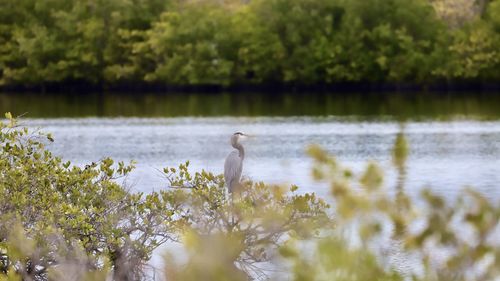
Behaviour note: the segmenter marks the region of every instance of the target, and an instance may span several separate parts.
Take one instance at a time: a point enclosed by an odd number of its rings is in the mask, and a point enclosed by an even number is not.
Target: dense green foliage
[[[217,85],[266,84],[270,83],[302,85],[347,82],[404,82],[424,84],[447,80],[497,81],[500,77],[500,1],[468,1],[468,5],[457,5],[455,1],[439,0],[289,0],[216,1],[212,0],[184,1],[137,0],[35,1],[0,0],[0,86],[43,85],[54,83],[82,82],[98,85],[114,85],[134,82],[173,85]]]

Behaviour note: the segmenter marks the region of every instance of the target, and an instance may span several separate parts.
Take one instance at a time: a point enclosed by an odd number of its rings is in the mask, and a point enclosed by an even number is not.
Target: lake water
[[[293,183],[299,185],[302,191],[312,191],[328,198],[328,186],[314,182],[310,176],[311,160],[304,151],[309,144],[319,144],[356,173],[362,171],[368,161],[378,161],[386,173],[385,185],[392,192],[396,184],[396,172],[391,163],[391,151],[396,135],[403,127],[411,149],[407,164],[406,192],[414,196],[425,186],[450,199],[454,198],[463,188],[470,187],[480,191],[493,201],[500,202],[500,95],[496,94],[285,94],[223,94],[176,94],[162,95],[150,94],[130,95],[108,94],[72,95],[0,94],[0,111],[10,111],[16,115],[26,113],[22,123],[54,134],[56,141],[48,146],[54,153],[80,166],[109,156],[119,161],[137,160],[137,167],[126,181],[135,189],[146,192],[167,188],[160,171],[165,166],[175,166],[188,160],[192,171],[204,169],[221,174],[225,157],[232,149],[229,144],[229,136],[237,130],[256,136],[245,143],[246,155],[243,174],[254,180],[272,183]],[[162,268],[161,247],[150,262],[154,267]],[[179,247],[168,243],[167,248],[171,247],[179,254]]]
[[[77,164],[85,164],[108,156],[121,161],[137,160],[137,168],[127,181],[136,189],[146,192],[166,188],[166,183],[158,171],[167,166],[175,166],[189,159],[193,171],[204,169],[222,174],[224,159],[233,148],[229,145],[229,136],[234,132],[240,130],[256,137],[245,142],[247,156],[243,174],[254,180],[276,183],[296,183],[305,191],[314,191],[325,196],[329,192],[324,186],[313,182],[310,176],[311,161],[304,151],[309,144],[319,144],[338,158],[340,162],[356,171],[362,170],[368,160],[378,161],[387,173],[386,182],[388,187],[394,186],[396,175],[391,163],[391,150],[400,126],[399,122],[383,121],[355,121],[334,117],[205,117],[201,118],[118,118],[32,119],[25,120],[26,124],[52,132],[57,141],[48,147],[55,153]],[[406,122],[404,130],[412,149],[407,164],[407,189],[411,193],[427,186],[447,196],[452,196],[465,187],[472,186],[493,198],[500,198],[500,121],[446,121]]]
[[[146,192],[165,188],[166,184],[159,170],[167,166],[175,166],[189,159],[193,171],[203,169],[222,174],[224,158],[232,149],[229,144],[229,136],[236,131],[243,131],[256,137],[245,143],[247,154],[243,174],[254,180],[276,183],[296,183],[305,191],[314,191],[322,195],[328,195],[328,188],[312,181],[310,175],[311,160],[304,152],[309,144],[319,144],[356,172],[361,171],[369,160],[378,161],[387,173],[385,181],[389,189],[395,185],[396,174],[391,164],[390,153],[401,123],[410,144],[411,151],[407,165],[407,191],[414,194],[424,186],[451,197],[465,187],[472,186],[494,200],[500,197],[500,95],[492,93],[477,94],[439,94],[435,93],[387,94],[350,93],[346,94],[311,93],[279,94],[264,93],[172,94],[110,94],[0,94],[0,111],[11,111],[14,115],[25,114],[23,122],[32,127],[38,127],[53,134],[57,141],[48,148],[65,159],[81,165],[107,157],[125,161],[137,160],[137,167],[128,180],[134,189]]]

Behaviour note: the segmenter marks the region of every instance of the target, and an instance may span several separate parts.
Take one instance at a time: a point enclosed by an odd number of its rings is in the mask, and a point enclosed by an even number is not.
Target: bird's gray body
[[[243,147],[239,141],[240,137],[245,135],[242,133],[238,132],[233,134],[231,138],[231,144],[236,150],[232,151],[227,157],[225,161],[224,168],[224,176],[226,185],[230,194],[239,186],[243,167],[243,161],[245,156],[245,152]]]

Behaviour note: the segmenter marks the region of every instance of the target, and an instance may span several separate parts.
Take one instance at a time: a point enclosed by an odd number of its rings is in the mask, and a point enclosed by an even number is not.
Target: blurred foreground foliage
[[[397,135],[393,151],[393,162],[398,173],[398,181],[391,191],[383,183],[382,169],[375,163],[368,163],[366,169],[359,177],[355,176],[325,151],[316,146],[310,147],[309,153],[315,160],[314,174],[317,179],[328,182],[334,201],[336,226],[333,235],[317,242],[315,251],[309,258],[302,254],[292,239],[288,246],[282,247],[282,253],[292,264],[294,280],[439,280],[443,281],[460,280],[497,280],[500,276],[500,202],[492,202],[483,195],[471,189],[466,189],[452,203],[424,188],[418,201],[409,197],[404,190],[404,183],[406,175],[405,162],[408,155],[408,145],[403,133]]]
[[[312,146],[307,150],[315,162],[312,174],[318,180],[329,185],[334,207],[334,224],[325,224],[319,230],[315,224],[302,226],[319,232],[318,236],[288,236],[279,248],[279,255],[272,260],[274,266],[268,267],[267,275],[249,275],[256,279],[309,281],[316,280],[420,280],[424,281],[497,280],[500,275],[500,201],[495,203],[471,189],[465,190],[454,201],[450,202],[426,189],[422,190],[420,199],[415,201],[406,194],[404,187],[406,172],[405,164],[409,151],[403,128],[396,138],[392,155],[394,167],[398,174],[397,185],[390,189],[384,184],[382,168],[378,164],[369,162],[363,174],[356,175],[318,146]],[[200,235],[197,231],[186,234],[185,241],[188,252],[187,264],[183,267],[171,262],[171,257],[167,257],[167,280],[248,280],[248,276],[240,273],[241,266],[235,267],[235,254],[242,248],[242,240],[221,231],[210,235]]]
[[[44,1],[28,0],[0,0],[0,86],[42,86],[51,84],[76,82],[109,85],[149,82],[171,85],[240,85],[273,83],[299,85],[351,82],[378,82],[431,84],[437,81],[467,80],[472,81],[498,81],[500,77],[500,0],[277,0],[227,1],[207,0],[95,0],[77,1],[55,0]]]
[[[314,194],[296,194],[297,186],[291,186],[289,190],[279,186],[273,186],[245,181],[242,190],[232,196],[227,196],[222,175],[216,176],[206,172],[196,173],[192,178],[187,169],[188,164],[183,164],[178,169],[164,169],[171,186],[178,191],[175,192],[176,201],[182,204],[177,210],[186,223],[182,241],[190,257],[186,267],[181,266],[173,256],[168,259],[167,280],[247,280],[249,276],[261,279],[266,277],[265,270],[261,266],[275,257],[279,246],[292,237],[299,239],[305,239],[317,236],[319,230],[333,223],[326,212],[329,206]]]

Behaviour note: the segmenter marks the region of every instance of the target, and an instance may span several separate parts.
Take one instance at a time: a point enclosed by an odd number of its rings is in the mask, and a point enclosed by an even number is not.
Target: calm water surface
[[[52,132],[57,141],[48,147],[57,154],[78,164],[85,164],[108,156],[118,160],[128,161],[133,159],[138,162],[137,168],[127,181],[136,189],[146,192],[165,188],[166,184],[159,171],[165,166],[175,166],[190,159],[192,170],[204,169],[218,173],[222,173],[224,159],[231,150],[228,137],[235,131],[240,130],[256,136],[245,143],[247,155],[243,174],[252,179],[275,183],[296,183],[305,191],[314,191],[323,195],[329,194],[326,187],[312,181],[310,175],[311,159],[303,152],[310,143],[319,144],[333,154],[345,165],[356,171],[362,170],[368,160],[378,161],[387,172],[386,182],[388,187],[394,186],[396,177],[390,158],[392,146],[401,124],[393,121],[353,121],[349,119],[334,117],[210,117],[206,118],[91,118],[31,119],[25,120],[26,124]],[[413,193],[424,187],[429,187],[447,196],[453,196],[466,186],[473,186],[493,199],[500,199],[500,121],[483,121],[462,120],[456,121],[405,122],[405,130],[411,149],[408,165],[407,191]]]
[[[218,173],[222,173],[224,159],[231,150],[228,137],[235,131],[244,131],[257,137],[246,143],[247,156],[243,174],[252,179],[275,183],[296,183],[305,191],[314,191],[325,196],[328,192],[325,186],[312,181],[309,174],[311,161],[304,151],[309,144],[316,143],[321,145],[354,171],[361,171],[369,160],[379,161],[387,173],[386,184],[389,188],[395,185],[396,176],[390,160],[390,153],[395,137],[403,122],[411,149],[408,165],[407,192],[415,193],[423,187],[429,187],[447,196],[453,196],[464,187],[472,186],[494,199],[500,198],[500,94],[490,93],[412,93],[408,94],[358,93],[338,94],[310,93],[274,94],[269,93],[155,94],[16,94],[0,93],[0,111],[10,111],[15,115],[26,114],[23,120],[27,124],[53,133],[57,141],[48,147],[63,158],[81,165],[109,156],[117,160],[137,160],[137,167],[128,180],[135,189],[147,192],[164,188],[166,184],[159,170],[190,160],[192,170],[206,169]]]

